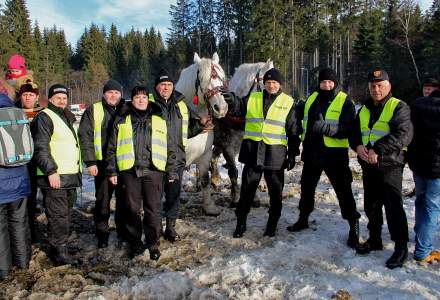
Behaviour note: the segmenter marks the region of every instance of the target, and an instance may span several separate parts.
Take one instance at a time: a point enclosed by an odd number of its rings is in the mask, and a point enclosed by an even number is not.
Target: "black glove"
[[[293,169],[296,163],[295,158],[293,155],[291,158],[290,156],[287,160],[287,171],[289,171]]]
[[[224,98],[227,104],[231,104],[235,102],[235,96],[233,92],[226,91],[222,91],[222,95]]]
[[[338,125],[336,124],[330,124],[324,120],[322,114],[319,114],[319,119],[315,121],[315,122],[313,126],[313,132],[322,134],[326,136],[334,136],[338,131]]]

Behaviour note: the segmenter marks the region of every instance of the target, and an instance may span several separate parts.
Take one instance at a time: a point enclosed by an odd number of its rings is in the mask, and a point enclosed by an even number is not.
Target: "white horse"
[[[229,107],[219,90],[224,86],[225,74],[219,63],[219,56],[215,52],[211,59],[205,58],[200,58],[196,52],[194,58],[194,64],[182,70],[178,81],[176,84],[175,89],[184,95],[187,106],[200,116],[205,116],[209,114],[216,118],[221,118],[225,116]],[[220,214],[220,210],[211,199],[210,186],[209,167],[212,155],[212,149],[214,134],[211,130],[189,139],[186,149],[186,164],[188,166],[195,162],[199,171],[201,180],[203,203],[204,214],[216,216]]]
[[[214,145],[213,156],[211,164],[211,181],[214,187],[220,187],[221,179],[218,170],[218,157],[222,153],[226,161],[226,166],[231,183],[231,206],[235,206],[238,201],[239,191],[239,187],[237,182],[238,176],[238,172],[235,160],[240,147],[244,132],[244,119],[240,120],[228,114],[226,118],[218,120],[214,132]],[[243,64],[238,67],[230,81],[228,89],[236,95],[241,98],[249,96],[251,92],[264,89],[263,77],[266,72],[274,67],[273,61],[269,58],[266,62],[250,63]]]

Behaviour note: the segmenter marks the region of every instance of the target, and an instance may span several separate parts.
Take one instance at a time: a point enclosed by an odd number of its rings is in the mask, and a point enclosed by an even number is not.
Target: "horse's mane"
[[[245,63],[239,66],[236,70],[234,74],[229,83],[229,90],[235,93],[239,97],[243,97],[247,95],[257,72],[260,69],[265,65],[265,62],[260,62],[258,63]]]

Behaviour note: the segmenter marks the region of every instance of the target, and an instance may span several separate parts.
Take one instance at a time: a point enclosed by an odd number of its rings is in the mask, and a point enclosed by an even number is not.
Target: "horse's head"
[[[194,58],[194,63],[197,67],[197,73],[196,84],[197,96],[204,101],[206,105],[212,113],[213,117],[217,118],[221,118],[225,116],[228,110],[228,106],[220,90],[224,87],[225,81],[225,74],[219,63],[219,56],[215,52],[211,59],[205,58],[200,58],[196,52]]]

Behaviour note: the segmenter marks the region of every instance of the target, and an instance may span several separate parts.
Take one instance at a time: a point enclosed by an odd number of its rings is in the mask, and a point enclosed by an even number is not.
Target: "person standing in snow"
[[[440,101],[440,92],[438,82],[434,79],[429,79],[424,81],[423,90],[424,97],[419,98],[411,103],[411,118],[414,128],[414,136],[413,140],[408,148],[408,161],[410,169],[413,171],[416,188],[415,213],[415,243],[414,260],[430,263],[436,260],[440,260],[440,250],[433,250],[432,240],[437,230],[437,225],[440,208]]]
[[[382,207],[384,206],[391,239],[395,244],[394,253],[386,262],[386,266],[391,269],[402,267],[407,258],[408,226],[402,199],[402,178],[406,148],[411,142],[413,135],[413,127],[411,122],[409,105],[391,95],[391,84],[386,70],[376,69],[368,75],[370,96],[357,114],[351,147],[356,150],[363,173],[364,197],[364,209],[369,220],[368,224],[369,236],[368,240],[357,247],[357,254],[367,254],[374,250],[383,250],[381,234],[383,222]]]
[[[270,237],[275,236],[278,222],[282,209],[282,193],[284,186],[284,169],[291,170],[295,164],[295,158],[299,153],[299,147],[300,141],[297,129],[294,100],[288,95],[283,92],[282,87],[284,83],[283,77],[279,70],[271,69],[264,74],[263,81],[266,88],[261,92],[252,92],[249,97],[238,99],[231,93],[224,93],[225,100],[229,103],[229,109],[234,115],[246,117],[245,130],[238,160],[244,164],[240,197],[236,210],[237,222],[236,228],[233,234],[233,238],[241,238],[246,230],[246,220],[254,199],[257,188],[263,174],[267,183],[270,199],[269,216],[264,235]]]
[[[96,201],[94,211],[95,233],[98,241],[97,245],[99,249],[108,247],[109,232],[110,202],[114,192],[116,199],[115,221],[116,229],[119,238],[123,237],[122,228],[123,228],[121,212],[122,192],[120,185],[114,185],[110,183],[105,173],[108,138],[112,130],[112,126],[116,115],[123,105],[125,101],[122,97],[123,90],[121,84],[115,80],[111,79],[104,84],[102,99],[91,105],[86,109],[81,119],[79,127],[79,137],[81,144],[82,158],[87,167],[88,174],[94,177]]]
[[[302,159],[304,163],[301,179],[301,196],[299,204],[299,217],[297,222],[287,227],[287,231],[296,232],[308,228],[308,219],[314,208],[315,198],[315,191],[322,172],[326,173],[336,193],[343,218],[348,221],[350,227],[347,245],[353,249],[357,246],[359,239],[359,221],[360,215],[357,210],[351,187],[352,175],[349,165],[348,149],[349,145],[348,139],[350,130],[353,126],[355,117],[355,108],[349,96],[341,90],[335,73],[332,69],[326,68],[319,72],[319,85],[316,90],[306,101],[299,104],[297,108],[298,114],[298,121],[301,122],[302,132],[301,138],[303,143]]]

